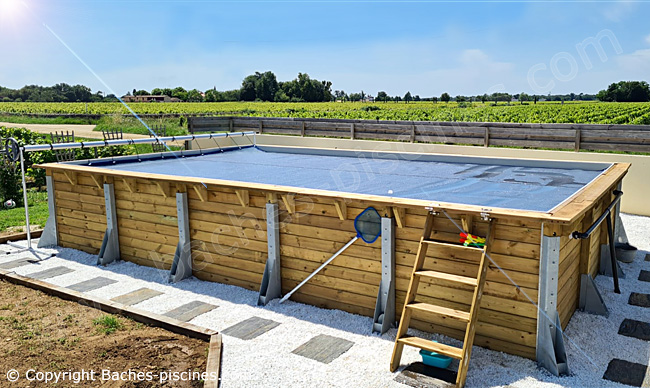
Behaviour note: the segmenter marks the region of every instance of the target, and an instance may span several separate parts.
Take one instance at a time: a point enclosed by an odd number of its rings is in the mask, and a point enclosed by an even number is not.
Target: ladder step
[[[440,354],[460,360],[462,357],[462,348],[459,348],[435,342],[425,339],[417,337],[413,337],[409,336],[398,339],[398,342],[406,345],[419,348]]]
[[[471,286],[476,287],[478,283],[476,278],[474,278],[463,276],[455,275],[447,273],[428,270],[423,271],[417,271],[413,274],[421,277],[425,277],[452,282],[459,283]]]
[[[483,248],[474,247],[470,246],[466,246],[461,244],[457,244],[438,241],[435,240],[423,239],[422,242],[427,244],[436,246],[441,247],[453,248],[458,249],[474,251],[479,252],[483,252]]]
[[[435,314],[440,316],[452,318],[461,321],[465,322],[469,322],[470,316],[469,312],[462,311],[431,304],[425,303],[413,303],[406,306],[407,309]]]

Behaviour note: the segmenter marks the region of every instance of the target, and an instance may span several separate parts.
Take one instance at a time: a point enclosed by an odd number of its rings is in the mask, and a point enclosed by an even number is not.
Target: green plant
[[[93,324],[98,327],[98,331],[107,335],[111,334],[118,330],[120,330],[123,326],[121,322],[119,321],[117,317],[110,315],[104,315],[101,317],[93,320]]]

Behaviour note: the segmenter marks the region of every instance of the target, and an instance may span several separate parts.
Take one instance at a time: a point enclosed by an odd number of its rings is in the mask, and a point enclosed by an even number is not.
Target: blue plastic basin
[[[419,352],[422,357],[423,363],[430,366],[438,368],[444,369],[448,368],[451,363],[452,358],[437,353],[431,352],[423,349]]]

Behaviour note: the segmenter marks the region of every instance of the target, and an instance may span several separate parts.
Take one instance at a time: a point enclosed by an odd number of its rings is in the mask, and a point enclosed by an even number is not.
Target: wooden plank
[[[164,293],[159,291],[146,288],[141,288],[131,292],[110,299],[115,302],[129,306],[137,304],[163,294]]]
[[[330,363],[349,350],[355,343],[341,338],[320,334],[293,350],[292,353],[326,364]]]
[[[393,207],[393,212],[395,219],[398,228],[404,228],[405,226],[405,217],[406,209],[399,207]]]
[[[90,174],[90,176],[97,187],[98,189],[103,190],[103,177],[99,175],[94,174]]]
[[[137,190],[137,182],[135,178],[131,178],[123,177],[122,180],[126,187],[130,193],[135,193]]]
[[[343,200],[338,200],[334,202],[337,214],[338,214],[340,220],[346,220],[347,218],[347,205],[345,201]]]
[[[287,195],[282,195],[282,200],[288,212],[291,214],[295,213],[296,209],[295,201],[294,199],[294,195],[292,194],[285,194]]]
[[[170,197],[170,183],[166,181],[162,181],[156,180],[154,182],[157,187],[159,191],[165,198]]]
[[[203,387],[206,388],[218,388],[219,386],[221,365],[222,343],[222,335],[218,333],[211,336],[208,352],[208,357],[206,363],[206,369],[207,377],[205,380]]]
[[[69,183],[73,186],[77,185],[77,173],[74,171],[63,171],[64,176],[65,176]]]
[[[235,192],[242,207],[248,207],[250,202],[249,191],[247,190],[236,190]]]
[[[204,185],[192,185],[192,187],[197,195],[201,201],[202,202],[206,202],[208,199],[208,190],[206,186]]]
[[[222,331],[223,334],[244,340],[252,340],[280,325],[280,323],[275,321],[254,316],[229,327]]]

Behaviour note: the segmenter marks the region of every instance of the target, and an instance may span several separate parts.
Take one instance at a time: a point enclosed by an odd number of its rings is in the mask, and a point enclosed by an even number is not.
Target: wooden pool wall
[[[408,201],[382,202],[372,198],[366,201],[354,196],[350,198],[260,189],[208,183],[206,188],[187,178],[121,172],[73,165],[51,164],[44,166],[53,183],[58,245],[95,254],[99,252],[107,225],[103,183],[113,183],[121,259],[139,264],[166,269],[171,266],[179,236],[175,192],[187,192],[192,245],[193,275],[200,279],[259,290],[267,258],[266,203],[277,202],[279,209],[282,294],[288,292],[355,235],[353,220],[365,207],[374,206],[382,215],[395,219],[396,319],[399,319],[427,210],[422,206],[407,205]],[[603,226],[587,240],[569,239],[570,232],[586,229],[611,201],[629,165],[616,164],[553,214],[504,210],[490,214],[497,222],[492,258],[520,288],[515,286],[495,265],[490,266],[481,307],[475,345],[535,359],[539,311],[530,301],[539,302],[540,252],[543,236],[560,236],[559,275],[557,286],[557,310],[564,328],[577,307],[581,273],[597,276],[601,244],[608,243]],[[359,240],[291,297],[295,301],[372,317],[381,278],[381,243],[366,244]],[[461,215],[471,214],[472,233],[485,236],[487,223],[480,218],[480,208],[451,206],[446,209],[452,220],[441,214],[434,223],[434,238],[457,243]],[[473,290],[460,286],[450,287],[440,283],[420,285],[418,299],[454,308],[468,309]],[[430,269],[476,277],[478,259],[431,250],[426,265]],[[411,322],[413,327],[462,339],[465,325],[435,316],[421,316]]]

